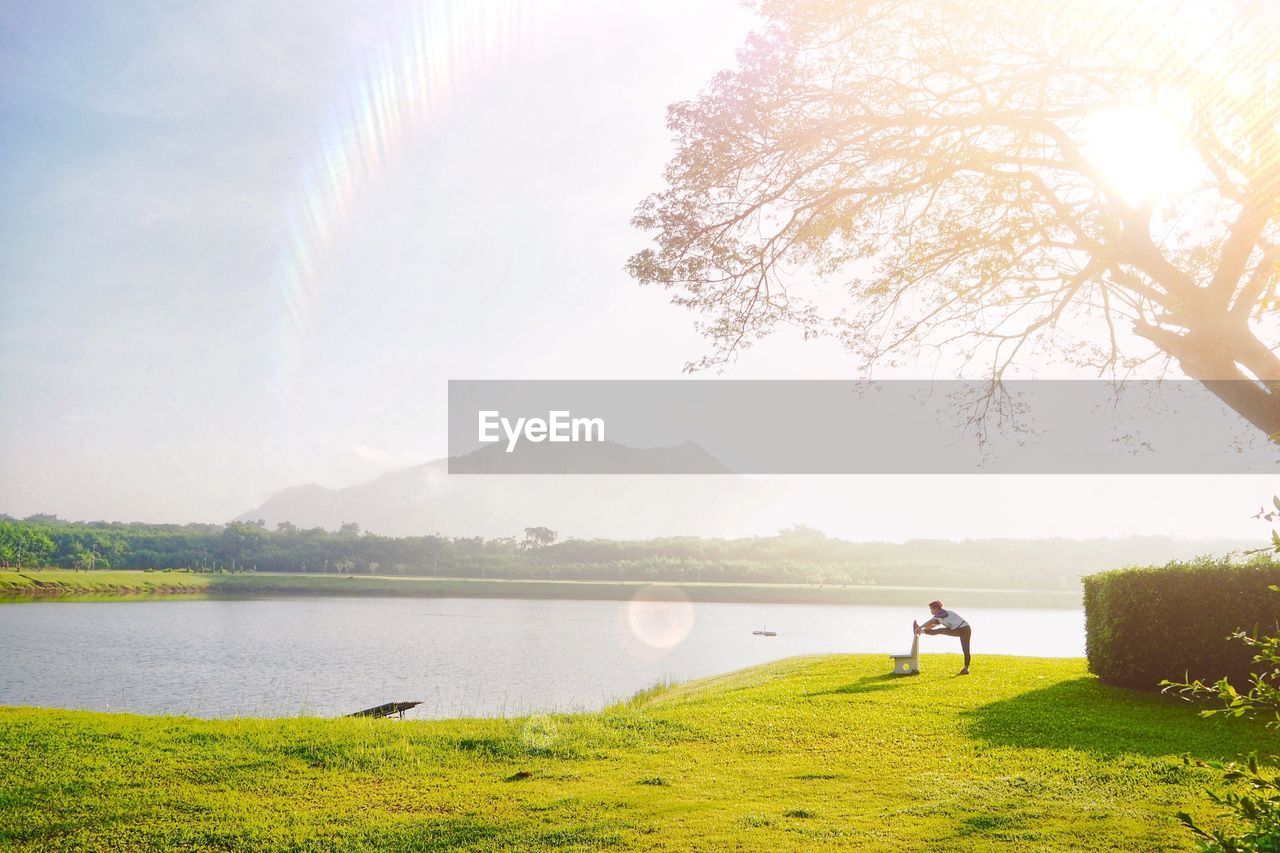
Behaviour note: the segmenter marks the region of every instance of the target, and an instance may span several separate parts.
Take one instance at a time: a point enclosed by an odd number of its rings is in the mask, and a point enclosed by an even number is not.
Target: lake
[[[206,717],[336,715],[391,701],[421,700],[416,717],[485,716],[596,709],[663,681],[684,681],[805,653],[897,653],[909,648],[911,620],[928,617],[924,607],[691,603],[682,601],[601,601],[350,598],[317,597],[296,599],[57,602],[0,605],[0,703]],[[1083,617],[1080,609],[964,609],[960,611],[974,626],[975,669],[984,666],[982,655],[1083,656]],[[956,669],[959,663],[933,656],[960,651],[956,638],[922,637],[922,667]],[[777,637],[754,636],[751,631],[767,626]]]

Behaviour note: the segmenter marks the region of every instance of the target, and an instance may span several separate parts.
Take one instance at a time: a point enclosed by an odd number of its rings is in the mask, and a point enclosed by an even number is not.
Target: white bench
[[[910,675],[919,674],[920,670],[919,657],[919,636],[914,634],[910,652],[906,654],[895,654],[889,655],[894,663],[894,675]]]

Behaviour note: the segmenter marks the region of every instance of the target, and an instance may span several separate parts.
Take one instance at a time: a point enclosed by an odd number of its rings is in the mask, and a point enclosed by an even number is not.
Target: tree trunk
[[[1280,359],[1246,327],[1204,323],[1182,335],[1168,329],[1142,324],[1135,326],[1134,332],[1151,341],[1161,350],[1177,360],[1186,375],[1200,382],[1234,411],[1273,440],[1280,440]]]
[[[1241,335],[1219,336],[1217,341],[1199,337],[1193,333],[1179,338],[1181,352],[1171,352],[1189,377],[1197,380],[1238,414],[1274,440],[1280,437],[1280,360],[1247,330]],[[1252,377],[1241,370],[1241,366],[1247,368]]]
[[[1227,380],[1201,379],[1202,384],[1211,392],[1253,425],[1264,432],[1274,441],[1280,441],[1280,396],[1274,392],[1269,392],[1259,383],[1249,379]]]

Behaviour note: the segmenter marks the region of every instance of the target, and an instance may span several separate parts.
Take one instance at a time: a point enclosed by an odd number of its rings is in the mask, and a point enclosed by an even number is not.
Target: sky
[[[672,147],[664,107],[694,95],[716,70],[729,66],[754,18],[736,2],[351,2],[53,3],[7,4],[0,22],[0,389],[0,512],[86,519],[222,522],[288,486],[312,482],[338,488],[445,454],[445,382],[465,378],[674,378],[706,349],[688,312],[626,277],[622,265],[645,241],[628,223],[636,202],[657,188]],[[856,480],[858,533],[878,528],[864,513],[879,512],[898,535],[1110,535],[1133,532],[1266,536],[1250,515],[1274,490],[1265,478],[1021,478]],[[723,374],[728,378],[836,378],[854,375],[855,363],[832,345],[782,337],[752,350]],[[841,532],[840,484],[799,482],[813,510],[800,520]]]

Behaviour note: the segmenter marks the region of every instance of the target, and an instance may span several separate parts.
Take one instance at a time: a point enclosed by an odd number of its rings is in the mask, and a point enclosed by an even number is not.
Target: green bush
[[[1268,587],[1280,582],[1280,564],[1265,556],[1246,564],[1204,558],[1188,563],[1170,563],[1162,567],[1125,569],[1091,575],[1083,578],[1086,627],[1086,651],[1090,670],[1108,684],[1154,689],[1165,679],[1179,681],[1227,679],[1239,688],[1248,686],[1252,654],[1248,646],[1228,639],[1235,631],[1275,633],[1280,629],[1280,606]]]

